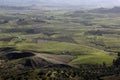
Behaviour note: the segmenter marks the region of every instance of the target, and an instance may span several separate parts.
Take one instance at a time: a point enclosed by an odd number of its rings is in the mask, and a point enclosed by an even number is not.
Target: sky
[[[82,6],[80,5],[85,6],[102,6],[100,7],[104,6],[102,7],[107,6],[120,6],[120,0],[0,0],[0,5],[3,4],[54,4],[52,5],[56,4],[60,4],[71,5],[79,5]]]

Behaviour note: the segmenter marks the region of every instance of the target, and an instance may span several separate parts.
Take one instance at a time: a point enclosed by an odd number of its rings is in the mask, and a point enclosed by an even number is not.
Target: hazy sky
[[[102,6],[111,5],[112,6],[113,5],[120,6],[120,0],[67,0],[68,2],[73,4],[77,4],[80,5],[78,4],[89,5],[95,5]]]
[[[120,0],[0,0],[0,4],[2,4],[6,3],[4,4],[9,3],[7,4],[11,3],[9,4],[14,3],[14,4],[17,3],[15,4],[19,3],[23,3],[34,4],[32,3],[36,4],[34,3],[39,4],[41,3],[42,5],[43,3],[46,4],[64,4],[68,5],[66,4],[76,5],[80,5],[87,6],[88,5],[95,6],[93,5],[98,6],[120,6]]]

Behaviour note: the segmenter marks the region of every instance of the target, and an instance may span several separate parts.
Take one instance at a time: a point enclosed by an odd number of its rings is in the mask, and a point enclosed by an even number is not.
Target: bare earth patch
[[[75,56],[65,55],[55,55],[51,54],[53,55],[49,54],[36,53],[36,57],[39,57],[44,59],[52,63],[57,64],[67,64],[68,63],[75,58]]]

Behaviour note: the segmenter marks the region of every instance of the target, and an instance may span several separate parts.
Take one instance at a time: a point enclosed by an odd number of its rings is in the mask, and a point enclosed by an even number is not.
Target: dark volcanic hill
[[[109,8],[99,8],[92,10],[90,10],[90,12],[97,13],[120,13],[120,7],[115,7],[111,8],[107,9]]]

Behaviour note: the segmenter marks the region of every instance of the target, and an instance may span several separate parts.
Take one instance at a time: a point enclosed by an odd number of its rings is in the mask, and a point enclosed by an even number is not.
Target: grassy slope
[[[99,28],[95,28],[99,25],[104,24],[108,24],[109,22],[109,25],[114,24],[118,24],[118,22],[115,18],[114,21],[108,21],[111,19],[99,18],[95,18],[94,20],[90,20],[98,25],[92,26],[87,27],[80,24],[79,25],[80,21],[86,21],[83,19],[85,18],[78,15],[78,16],[74,18],[74,17],[70,17],[60,16],[66,12],[62,12],[64,13],[50,13],[52,14],[46,13],[47,14],[40,13],[42,14],[36,15],[39,13],[32,14],[34,13],[27,13],[32,16],[34,15],[39,16],[45,16],[47,15],[48,17],[53,15],[54,16],[59,19],[61,19],[61,21],[59,20],[49,20],[45,19],[48,23],[52,23],[50,24],[46,24],[41,27],[48,27],[55,31],[56,33],[58,29],[60,33],[61,32],[60,34],[54,35],[53,34],[53,38],[55,36],[64,35],[71,36],[80,44],[75,44],[64,42],[50,41],[38,43],[37,44],[35,43],[23,41],[19,42],[21,43],[14,44],[17,40],[12,41],[7,43],[5,42],[0,42],[0,45],[1,47],[9,45],[16,46],[17,49],[22,50],[30,50],[40,52],[45,52],[56,53],[67,52],[65,51],[69,52],[64,54],[66,55],[71,55],[76,56],[78,57],[74,59],[70,62],[69,63],[70,65],[87,64],[97,64],[95,63],[102,64],[104,62],[106,62],[108,65],[112,63],[112,60],[116,57],[108,54],[110,53],[106,52],[102,51],[103,50],[98,50],[98,49],[87,46],[86,42],[85,44],[84,42],[83,35],[85,31],[91,30],[94,29],[94,28],[97,30]],[[43,34],[36,35],[38,34],[33,34],[27,35],[29,34],[24,35],[20,35],[17,33],[11,33],[12,35],[9,34],[10,36],[14,35],[18,35],[24,37],[30,37],[27,39],[30,39],[34,37],[49,37]],[[118,42],[120,41],[113,39],[109,40],[109,43],[107,37],[104,38],[103,36],[103,41],[106,41],[106,45],[110,45],[114,46],[114,44],[109,44],[113,41],[120,43]],[[4,27],[7,29],[12,28],[12,26],[6,25],[2,25],[1,28],[5,28]],[[76,19],[75,22],[63,22],[66,21],[73,20]],[[9,35],[6,33],[1,33],[2,34],[1,36],[5,35]],[[83,36],[82,38],[78,36]],[[73,37],[76,36],[75,38]],[[27,27],[26,25],[25,27]]]
[[[110,53],[100,50],[90,47],[76,44],[61,42],[43,42],[45,43],[35,44],[31,44],[31,45],[26,43],[22,44],[18,44],[18,49],[25,50],[34,50],[39,52],[44,51],[42,52],[47,52],[56,53],[68,51],[70,53],[65,53],[65,55],[73,55],[78,57],[74,59],[70,62],[68,63],[71,65],[87,64],[102,64],[104,62],[109,65],[112,63],[113,59],[115,59],[116,56],[110,55],[108,54]]]

